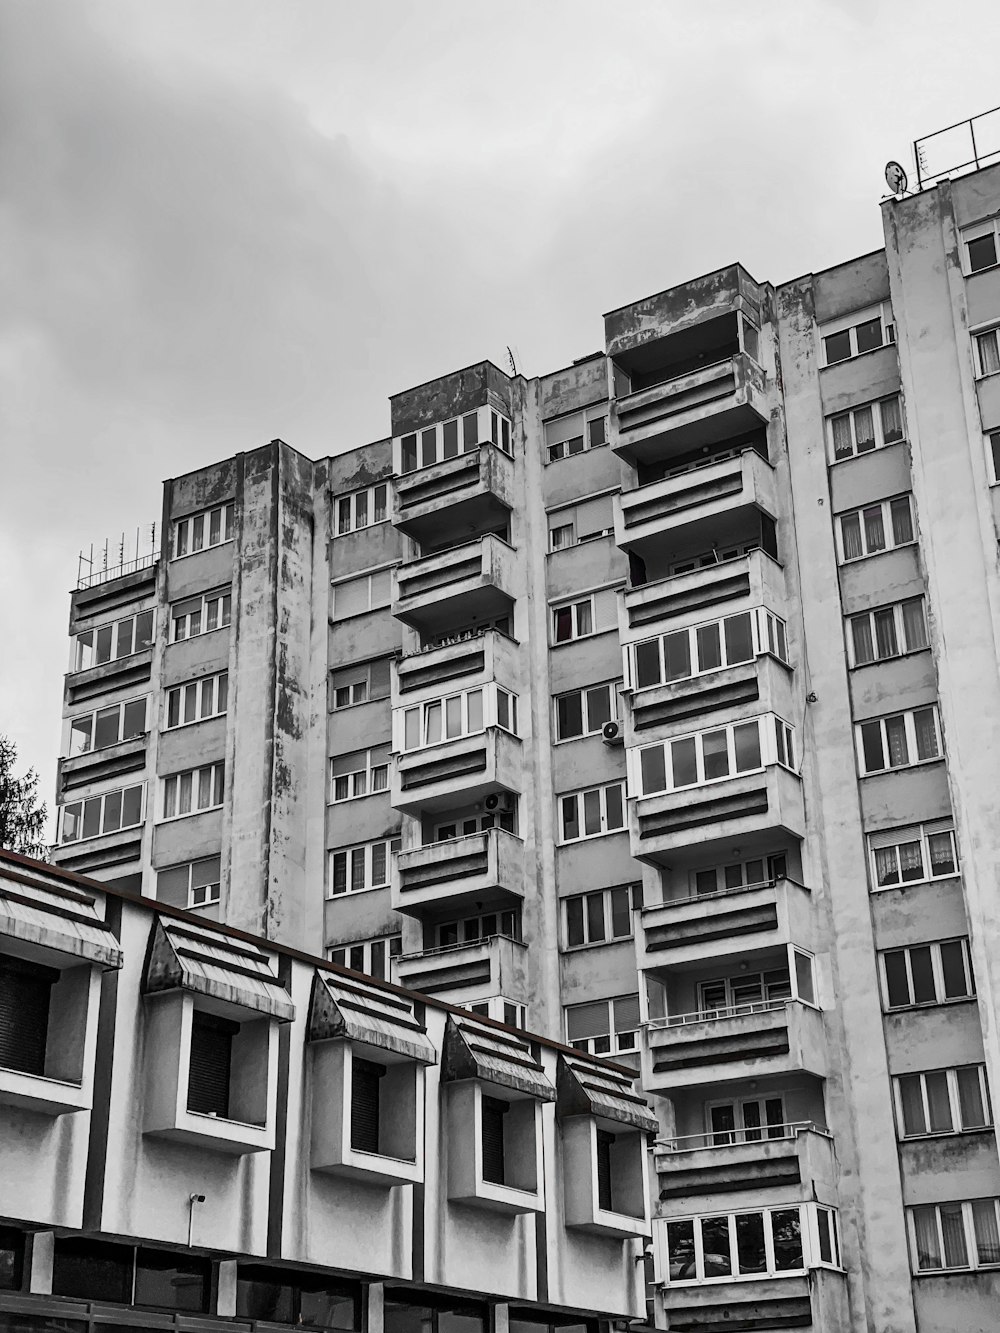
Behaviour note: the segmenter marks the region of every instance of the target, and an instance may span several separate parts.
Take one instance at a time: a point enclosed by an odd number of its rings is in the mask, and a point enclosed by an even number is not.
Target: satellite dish
[[[885,180],[891,192],[895,195],[904,194],[908,187],[908,178],[905,169],[897,161],[891,160],[885,166]]]

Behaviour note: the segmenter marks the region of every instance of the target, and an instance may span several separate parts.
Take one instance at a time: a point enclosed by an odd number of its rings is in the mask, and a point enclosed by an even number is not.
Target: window
[[[883,305],[855,313],[849,317],[824,325],[821,334],[823,346],[823,356],[822,365],[829,366],[895,342],[895,334],[891,311],[887,302]]]
[[[14,1070],[31,1075],[44,1076],[46,1071],[46,1048],[52,987],[60,980],[58,970],[0,953],[0,1068]]]
[[[72,757],[144,736],[146,732],[146,717],[147,701],[146,696],[123,703],[112,705],[72,718],[70,724],[69,756]]]
[[[510,910],[481,913],[475,916],[439,923],[435,928],[436,947],[442,948],[489,939],[499,935],[516,940],[521,940],[521,915],[520,908]]]
[[[433,841],[439,842],[472,835],[497,827],[511,833],[516,833],[516,799],[512,794],[504,793],[501,797],[501,802],[509,802],[509,808],[473,815],[460,819],[450,819],[435,826]]]
[[[977,378],[983,378],[1000,372],[1000,344],[998,340],[1000,330],[995,328],[973,336],[976,353]]]
[[[332,602],[331,619],[342,620],[390,605],[392,594],[392,568],[383,568],[360,576],[336,582],[332,585]]]
[[[426,427],[400,437],[400,469],[403,474],[457,457],[460,453],[475,452],[483,443],[490,442],[509,455],[513,455],[511,422],[507,416],[486,405],[447,421]]]
[[[336,669],[330,672],[330,709],[336,710],[373,700],[388,698],[390,694],[390,658],[381,658],[353,666]]]
[[[228,700],[228,672],[222,672],[170,689],[167,693],[166,730],[227,713]]]
[[[593,599],[588,597],[553,610],[553,643],[558,644],[594,633]]]
[[[554,551],[613,534],[614,528],[612,495],[606,494],[593,497],[571,506],[565,506],[548,514],[550,550]]]
[[[875,888],[887,888],[909,883],[954,876],[958,869],[954,831],[949,820],[892,830],[870,835],[868,840],[871,859],[872,883]]]
[[[335,502],[336,522],[335,535],[340,535],[365,528],[388,520],[388,483],[383,483],[348,495],[339,496]]]
[[[740,891],[771,883],[787,876],[787,858],[783,852],[767,856],[716,867],[710,867],[693,871],[692,876],[694,895],[699,896]]]
[[[509,1309],[509,1333],[598,1333],[598,1322],[594,1320],[586,1320],[570,1315],[561,1315],[532,1308],[518,1307],[511,1305]]]
[[[839,516],[836,521],[838,541],[838,554],[842,564],[915,542],[911,500],[908,494],[868,506]]]
[[[605,723],[618,717],[618,690],[621,682],[610,682],[561,695],[555,697],[556,740],[563,741],[600,732]]]
[[[508,1000],[501,996],[495,996],[484,1000],[461,1004],[460,1007],[478,1015],[489,1017],[508,1026],[520,1029],[527,1028],[526,1006]]]
[[[335,896],[347,893],[363,892],[370,889],[386,887],[390,883],[391,855],[400,849],[401,839],[381,840],[344,849],[328,852],[329,896]]]
[[[989,480],[991,485],[1000,484],[1000,430],[986,435],[987,460]]]
[[[565,1007],[566,1035],[567,1042],[576,1049],[597,1055],[608,1055],[637,1050],[640,1019],[638,993],[604,1000]]]
[[[486,1306],[472,1301],[463,1301],[457,1297],[433,1294],[414,1290],[386,1288],[384,1314],[384,1333],[486,1333],[490,1325]]]
[[[706,1105],[706,1118],[709,1143],[713,1146],[727,1146],[735,1143],[758,1142],[767,1139],[783,1138],[788,1136],[783,1097],[779,1094],[771,1097],[758,1097],[713,1103]]]
[[[172,529],[172,560],[231,541],[233,537],[235,505],[231,502],[225,505],[174,521]]]
[[[86,631],[76,636],[72,670],[79,671],[124,658],[148,649],[152,646],[154,625],[154,611],[147,610],[98,628]]]
[[[730,562],[749,555],[758,550],[763,550],[777,561],[776,529],[773,521],[768,515],[761,513],[760,518],[762,533],[761,538],[728,547],[714,547],[707,551],[672,562],[669,571],[671,576],[684,574]]]
[[[939,723],[936,706],[930,706],[856,724],[855,731],[861,776],[865,776],[893,769],[911,766],[940,758],[942,753]]]
[[[394,934],[364,941],[359,941],[329,948],[327,952],[329,960],[333,963],[381,980],[389,980],[389,961],[400,954],[402,949],[402,934]]]
[[[815,1203],[692,1218],[662,1223],[666,1252],[664,1280],[669,1284],[729,1281],[741,1277],[759,1277],[802,1272],[813,1266],[840,1267],[840,1248],[836,1211]]]
[[[359,751],[334,757],[331,761],[331,772],[332,788],[331,801],[335,803],[388,791],[388,766],[389,746],[381,746],[373,749]]]
[[[231,621],[232,602],[230,593],[222,590],[183,600],[171,606],[171,644],[228,626]]]
[[[380,1084],[386,1073],[386,1067],[355,1055],[352,1060],[351,1101],[351,1146],[353,1150],[374,1153],[379,1153],[380,1107]]]
[[[619,782],[559,797],[560,819],[560,841],[564,843],[611,833],[625,828],[624,784]]]
[[[9,1290],[17,1291],[21,1289],[25,1252],[25,1233],[15,1228],[7,1227],[0,1227],[0,1291]],[[72,1328],[70,1321],[62,1321],[66,1330],[70,1333]]]
[[[1000,1199],[994,1197],[956,1202],[923,1205],[908,1209],[914,1270],[919,1273],[946,1270],[968,1270],[1000,1265]]]
[[[715,671],[752,660],[758,655],[769,653],[787,664],[787,639],[785,622],[764,608],[760,607],[736,615],[662,635],[636,643],[628,649],[633,689],[641,690]]]
[[[484,1094],[482,1098],[481,1115],[481,1127],[482,1175],[484,1181],[501,1185],[505,1184],[505,1146],[504,1117],[510,1112],[510,1104],[503,1100]]]
[[[967,939],[962,938],[884,951],[881,955],[884,1003],[887,1010],[937,1004],[952,1000],[968,999],[974,996],[975,992]]]
[[[458,737],[480,733],[490,726],[497,726],[516,734],[517,722],[517,697],[491,683],[486,685],[401,710],[402,735],[397,737],[397,748],[408,751],[438,744]]]
[[[313,1272],[302,1272],[263,1265],[239,1265],[237,1270],[236,1314],[238,1318],[296,1325],[314,1326],[352,1332],[361,1328],[361,1284]]]
[[[779,967],[767,971],[741,973],[735,976],[712,979],[698,983],[698,1013],[703,1017],[723,1017],[731,1014],[775,1007],[793,998],[792,975],[788,967]]]
[[[57,1237],[54,1248],[52,1274],[52,1295],[103,1302],[208,1313],[211,1282],[211,1261],[174,1251],[162,1251],[72,1237]]]
[[[607,408],[605,403],[587,410],[544,423],[547,463],[577,455],[587,450],[605,445],[608,441],[608,429]]]
[[[221,856],[215,855],[157,872],[157,899],[170,905],[194,910],[220,902],[221,884]]]
[[[898,394],[854,408],[845,413],[835,415],[828,419],[828,432],[831,450],[831,461],[835,462],[861,455],[903,440],[904,434],[901,401]]]
[[[136,827],[144,821],[144,783],[116,790],[67,804],[62,809],[60,841],[64,844]]]
[[[642,884],[635,883],[564,898],[564,915],[566,948],[574,948],[628,938],[633,935],[632,911],[642,907]]]
[[[889,659],[928,648],[928,641],[923,598],[918,597],[849,618],[848,651],[850,666],[855,667]]]
[[[221,762],[167,776],[163,780],[163,820],[178,818],[210,809],[219,807],[223,804],[225,784],[225,765]]]
[[[639,749],[637,762],[630,753],[628,760],[632,768],[631,776],[639,795],[647,796],[688,787],[704,785],[748,772],[758,771],[769,764],[777,762],[794,771],[794,731],[786,723],[772,714],[733,724]]]
[[[970,1065],[902,1076],[894,1078],[897,1119],[901,1139],[940,1134],[950,1134],[985,1128],[993,1124],[985,1069],[984,1065]]]
[[[997,236],[998,220],[994,218],[988,222],[963,231],[962,238],[966,274],[971,275],[995,266],[998,261],[998,251]]]
[[[187,1108],[190,1112],[230,1119],[229,1109],[233,1038],[239,1031],[239,1024],[195,1009],[192,1020],[189,1079]]]

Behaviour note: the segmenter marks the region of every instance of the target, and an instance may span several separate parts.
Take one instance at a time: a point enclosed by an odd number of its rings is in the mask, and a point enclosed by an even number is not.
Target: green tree
[[[37,805],[38,775],[32,768],[22,777],[16,777],[17,748],[6,736],[0,735],[0,847],[44,860],[48,859],[49,849],[43,837],[47,813],[45,805]]]

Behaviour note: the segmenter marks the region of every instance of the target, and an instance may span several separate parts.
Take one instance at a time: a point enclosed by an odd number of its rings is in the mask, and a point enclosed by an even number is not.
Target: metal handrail
[[[88,575],[79,577],[77,585],[78,590],[96,586],[156,565],[160,558],[160,552],[156,551],[148,555],[136,558],[113,567],[95,571]]]
[[[760,1001],[722,1008],[716,1008],[675,1015],[668,1015],[662,1018],[646,1020],[643,1026],[646,1030],[664,1030],[672,1027],[690,1025],[767,1012],[776,1012],[793,1003],[802,1003],[794,997],[787,997],[777,1000]]]
[[[413,847],[399,849],[391,854],[397,857],[404,853],[421,851],[441,847],[447,847],[468,840],[479,838],[488,838],[489,834],[496,832],[506,834],[518,840],[524,841],[519,835],[496,824],[491,827],[478,830],[474,833],[459,835],[449,839],[443,839]]]
[[[634,495],[641,495],[644,490],[701,470],[724,463],[741,464],[743,455],[749,453],[756,453],[764,463],[773,468],[768,458],[752,445],[747,445],[739,449],[726,452],[721,456],[702,458],[686,465],[668,470],[664,475],[656,480],[637,487],[633,491],[622,491],[623,500]]]
[[[710,571],[736,565],[739,561],[748,559],[751,555],[759,553],[763,554],[779,568],[784,569],[782,562],[773,557],[760,545],[752,546],[741,555],[729,560],[718,560],[713,564],[702,566],[693,570],[689,570],[668,575],[639,584],[635,584],[628,580],[623,589],[627,593],[638,593],[646,589],[670,582],[674,580],[708,573]]]
[[[829,1137],[829,1131],[813,1122],[805,1120],[748,1128],[737,1128],[655,1140],[655,1148],[677,1153],[697,1151],[707,1148],[724,1148],[753,1143],[794,1139],[801,1133],[807,1131],[819,1133]]]
[[[917,189],[921,190],[925,187],[951,174],[971,169],[977,170],[1000,156],[1000,148],[990,149],[981,153],[976,145],[975,124],[1000,113],[1000,107],[995,107],[989,110],[945,127],[913,141],[913,151],[917,174]],[[943,170],[927,172],[923,152],[923,146],[940,136],[963,127],[968,127],[972,158],[949,166]]]
[[[438,956],[475,946],[490,943],[495,940],[506,939],[513,943],[523,944],[524,941],[514,936],[500,932],[496,932],[492,935],[480,937],[474,940],[461,941],[450,945],[436,946],[411,953],[398,955],[397,962],[401,961]]]
[[[802,883],[789,876],[779,876],[760,882],[703,894],[691,893],[685,897],[667,900],[657,903],[644,904],[639,910],[643,913],[684,905],[692,902],[713,901],[773,887],[782,882],[788,882],[811,894],[810,888]]]

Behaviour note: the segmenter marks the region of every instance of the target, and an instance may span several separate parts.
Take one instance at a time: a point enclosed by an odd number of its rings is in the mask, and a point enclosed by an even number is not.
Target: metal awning
[[[0,871],[0,935],[28,944],[39,946],[111,969],[121,968],[123,956],[117,939],[100,911],[105,901],[84,890],[34,874],[26,874],[5,866]]]
[[[348,977],[335,972],[317,969],[314,977],[310,1008],[308,1037],[310,1041],[342,1039],[395,1053],[424,1064],[437,1064],[438,1055],[416,1010],[416,1001],[407,995],[382,989],[367,983],[360,977]]]
[[[542,1101],[555,1101],[556,1091],[533,1052],[530,1042],[517,1036],[514,1032],[497,1029],[478,1022],[474,1016],[464,1017],[448,1014],[442,1063],[442,1082],[472,1079],[514,1089]]]
[[[659,1124],[646,1102],[632,1090],[635,1077],[606,1067],[560,1054],[557,1073],[557,1118],[564,1119],[579,1115],[590,1115],[632,1126],[643,1131],[658,1132]]]
[[[291,1021],[296,1013],[287,991],[277,974],[273,957],[253,943],[204,928],[192,922],[159,916],[155,920],[143,984],[144,993],[157,993],[178,989],[189,991],[284,1021]]]

